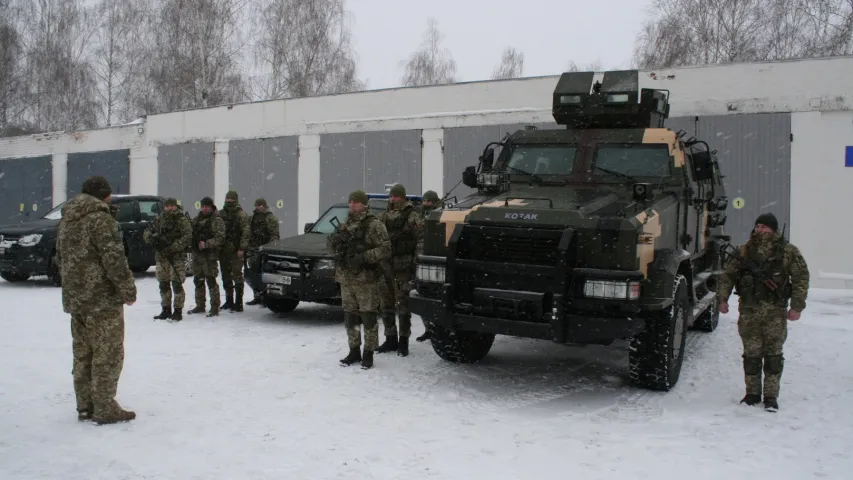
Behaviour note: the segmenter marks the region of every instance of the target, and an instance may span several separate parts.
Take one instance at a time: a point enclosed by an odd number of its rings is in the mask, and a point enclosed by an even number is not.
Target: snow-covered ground
[[[280,318],[258,307],[212,319],[188,316],[179,324],[151,319],[159,310],[159,298],[152,272],[138,276],[139,302],[126,309],[126,362],[119,388],[119,401],[139,415],[134,422],[99,427],[76,419],[71,372],[70,318],[61,311],[60,291],[37,279],[15,285],[0,281],[0,478],[5,479],[354,479],[658,479],[849,479],[853,473],[853,373],[853,294],[848,291],[813,291],[801,320],[790,324],[779,413],[737,404],[744,390],[735,315],[724,315],[715,334],[690,333],[688,353],[679,385],[668,394],[649,392],[626,385],[626,345],[575,347],[502,337],[482,364],[459,366],[439,360],[429,345],[413,342],[409,358],[378,354],[374,370],[338,365],[347,348],[340,309],[307,304]],[[192,281],[187,279],[188,307],[193,306]],[[415,336],[424,329],[416,317]]]

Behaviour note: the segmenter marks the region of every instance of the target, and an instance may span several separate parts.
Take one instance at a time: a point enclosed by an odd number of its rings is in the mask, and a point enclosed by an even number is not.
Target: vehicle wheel
[[[719,308],[719,300],[716,296],[714,300],[711,304],[696,320],[694,323],[694,328],[701,331],[709,333],[715,331],[718,325],[720,313]]]
[[[131,267],[130,265],[130,269],[133,273],[137,273],[137,274],[146,272],[150,267],[150,265],[132,265]]]
[[[48,271],[47,276],[54,286],[61,287],[61,276],[59,271],[59,267],[56,263],[55,251],[51,257],[50,262],[48,266]]]
[[[690,306],[687,291],[687,283],[684,276],[677,275],[673,285],[673,304],[646,321],[646,330],[633,338],[630,343],[629,358],[629,374],[633,383],[643,388],[660,391],[668,391],[677,383],[683,362],[687,327],[687,313]]]
[[[0,277],[9,282],[21,282],[25,281],[29,279],[29,275],[27,275],[11,272],[0,272]]]
[[[484,334],[473,332],[454,330],[450,330],[437,326],[433,326],[431,341],[432,346],[437,355],[447,361],[463,363],[473,363],[479,361],[487,355],[493,345],[495,338],[495,334]]]
[[[298,300],[282,299],[266,298],[264,302],[267,308],[271,311],[275,313],[286,313],[291,312],[298,306],[299,302]]]

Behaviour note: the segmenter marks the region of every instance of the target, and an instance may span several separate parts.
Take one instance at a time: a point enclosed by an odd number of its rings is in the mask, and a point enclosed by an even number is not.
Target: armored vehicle
[[[265,287],[264,300],[265,306],[274,313],[286,313],[294,310],[301,301],[333,305],[341,304],[340,286],[335,279],[335,265],[333,255],[326,248],[326,238],[335,231],[335,219],[341,223],[345,222],[349,214],[348,202],[339,202],[329,207],[316,222],[305,224],[303,234],[280,239],[260,247],[262,278]],[[375,214],[385,210],[389,200],[389,193],[368,193],[368,206]],[[408,194],[407,198],[416,206],[421,204],[422,196]]]
[[[663,127],[670,110],[669,91],[643,88],[640,92],[638,71],[610,71],[598,82],[594,72],[563,73],[554,89],[552,114],[557,123],[566,127],[549,131],[527,127],[485,147],[478,165],[465,168],[462,183],[478,190],[449,208],[431,213],[425,223],[424,255],[418,258],[417,277],[410,301],[411,310],[432,324],[432,348],[444,360],[474,363],[489,353],[497,334],[579,344],[609,344],[618,339],[630,340],[628,367],[631,381],[644,388],[667,391],[677,383],[683,361],[686,332],[691,327],[710,332],[716,328],[719,316],[714,275],[721,267],[720,250],[729,239],[722,233],[728,203],[715,153],[705,142]]]

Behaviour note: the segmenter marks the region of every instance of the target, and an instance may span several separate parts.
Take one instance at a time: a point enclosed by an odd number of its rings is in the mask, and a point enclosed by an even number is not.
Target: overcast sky
[[[499,63],[502,50],[509,45],[524,53],[524,76],[550,75],[562,72],[571,59],[581,66],[599,60],[604,68],[628,68],[636,35],[647,13],[648,0],[610,0],[604,1],[556,0],[346,0],[345,4],[351,15],[353,40],[359,60],[359,78],[368,80],[368,90],[400,86],[404,61],[422,43],[428,17],[434,17],[444,37],[443,46],[448,48],[457,64],[457,81],[486,80]]]

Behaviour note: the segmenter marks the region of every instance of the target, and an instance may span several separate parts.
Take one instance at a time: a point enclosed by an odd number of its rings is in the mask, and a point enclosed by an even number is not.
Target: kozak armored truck
[[[677,383],[683,361],[686,333],[689,327],[711,332],[717,327],[719,313],[715,293],[715,275],[721,267],[720,249],[729,241],[723,233],[728,202],[715,155],[706,142],[663,127],[669,112],[669,91],[639,88],[638,71],[611,71],[595,82],[595,72],[563,73],[553,93],[553,117],[564,129],[544,130],[527,127],[485,147],[478,165],[465,168],[462,183],[478,190],[447,209],[432,212],[426,220],[424,254],[418,258],[416,282],[410,300],[410,308],[433,326],[432,347],[441,358],[456,362],[475,362],[487,355],[497,334],[579,344],[609,344],[620,338],[630,340],[628,364],[630,380],[644,388],[667,391]]]

